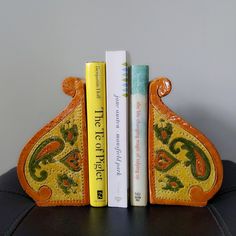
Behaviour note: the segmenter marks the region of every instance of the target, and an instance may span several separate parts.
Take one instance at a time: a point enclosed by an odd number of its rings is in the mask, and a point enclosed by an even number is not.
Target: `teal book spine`
[[[148,114],[147,107],[148,82],[149,80],[149,67],[146,65],[131,65],[131,86],[130,93],[131,91],[130,100],[130,124],[131,136],[130,145],[131,149],[130,172],[130,197],[132,206],[147,206],[147,190],[148,186],[147,178],[148,180],[147,169],[147,112]]]

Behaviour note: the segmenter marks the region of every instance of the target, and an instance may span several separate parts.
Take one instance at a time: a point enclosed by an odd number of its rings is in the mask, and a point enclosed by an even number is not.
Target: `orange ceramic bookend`
[[[85,105],[85,86],[81,79],[73,78],[66,78],[62,84],[63,90],[66,94],[73,97],[72,101],[64,111],[39,131],[33,137],[25,146],[20,156],[17,169],[19,181],[27,194],[33,198],[38,206],[43,206],[72,205],[76,206],[89,204],[88,179],[88,166],[87,143],[87,137]]]
[[[222,184],[223,172],[222,163],[219,154],[211,142],[200,132],[173,112],[163,103],[161,98],[169,94],[171,90],[171,82],[165,78],[161,78],[155,80],[150,83],[149,98],[149,129],[148,133],[149,141],[149,161],[150,203],[155,204],[169,204],[178,205],[201,206],[205,206],[210,198],[218,191]]]

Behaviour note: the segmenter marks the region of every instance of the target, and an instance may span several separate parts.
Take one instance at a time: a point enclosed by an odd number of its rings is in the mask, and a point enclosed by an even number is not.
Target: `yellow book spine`
[[[107,167],[106,152],[107,154],[106,145],[106,89],[105,66],[105,62],[91,62],[86,64],[86,86],[87,118],[88,140],[88,147],[89,169],[89,181],[90,203],[91,206],[98,207],[107,206]]]

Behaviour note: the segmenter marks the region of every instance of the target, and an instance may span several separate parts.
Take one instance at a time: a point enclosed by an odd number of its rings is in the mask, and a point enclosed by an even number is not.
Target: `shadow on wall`
[[[232,127],[226,120],[220,119],[220,117],[215,115],[211,113],[206,109],[202,107],[196,107],[180,107],[173,112],[175,112],[205,135],[215,146],[219,153],[222,159],[229,160],[236,162],[236,156],[234,148],[236,144],[235,145],[236,135],[236,125]]]

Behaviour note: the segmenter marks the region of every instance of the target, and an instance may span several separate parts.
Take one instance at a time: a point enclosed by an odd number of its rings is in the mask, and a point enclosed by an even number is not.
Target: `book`
[[[130,175],[130,197],[132,206],[147,206],[147,187],[148,183],[147,181],[148,177],[147,172],[147,95],[149,76],[149,67],[146,65],[131,65],[131,82],[130,109],[131,117],[130,122],[131,138],[130,142],[131,148]]]
[[[86,64],[86,82],[87,116],[88,143],[89,172],[89,182],[90,204],[91,206],[98,207],[107,206],[107,177],[106,142],[106,92],[105,69],[105,62],[90,62]]]
[[[128,207],[128,145],[129,141],[128,136],[128,70],[126,56],[126,51],[106,51],[106,77],[107,99],[107,142],[108,164],[108,206],[113,207],[121,207],[125,208]]]

